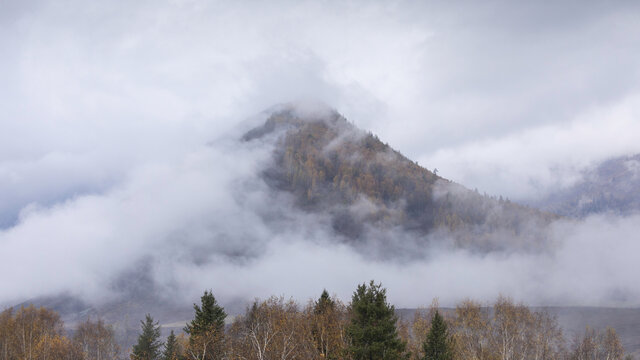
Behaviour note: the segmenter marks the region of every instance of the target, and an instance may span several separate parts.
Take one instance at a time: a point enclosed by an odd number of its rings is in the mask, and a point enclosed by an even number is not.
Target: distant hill
[[[243,135],[243,141],[274,141],[273,163],[263,172],[263,178],[272,188],[292,193],[299,208],[305,211],[329,214],[332,227],[336,234],[351,242],[375,238],[384,243],[386,237],[393,237],[393,229],[411,233],[427,242],[430,235],[438,234],[439,239],[448,238],[456,246],[483,251],[540,247],[544,239],[543,228],[557,216],[497,198],[482,195],[435,174],[407,158],[372,134],[357,128],[334,110],[326,108],[312,112],[300,110],[294,106],[285,106],[272,114],[264,123]]]
[[[554,193],[534,204],[548,211],[568,216],[581,218],[591,214],[604,213],[612,213],[620,215],[627,215],[640,210],[640,154],[627,156],[610,159],[584,172],[582,180],[571,187]]]
[[[265,145],[272,156],[260,171],[258,182],[266,182],[268,194],[285,194],[284,198],[274,195],[274,201],[288,200],[287,204],[273,203],[274,208],[285,209],[264,219],[266,225],[274,229],[298,218],[280,219],[278,215],[300,212],[311,215],[314,227],[324,227],[334,235],[331,240],[347,243],[363,253],[384,260],[403,261],[407,259],[426,261],[431,244],[456,247],[479,252],[533,250],[546,249],[548,225],[559,216],[496,197],[479,194],[430,171],[407,158],[372,134],[359,129],[334,110],[328,108],[302,109],[296,106],[286,105],[271,111],[264,121],[245,132],[234,146],[257,145],[261,150]],[[155,288],[150,272],[150,265],[142,262],[129,272],[124,272],[107,290],[120,295],[98,304],[89,304],[67,295],[59,294],[28,301],[59,311],[70,330],[88,317],[100,317],[114,326],[121,345],[126,349],[135,341],[139,328],[139,321],[149,312],[163,325],[164,335],[169,329],[181,330],[185,322],[193,316],[191,303],[176,304],[159,295],[168,291]],[[231,314],[242,313],[246,299],[237,299],[228,310]],[[577,328],[582,327],[582,312],[569,311],[567,316],[576,320]],[[606,324],[608,314],[596,309],[588,314],[600,314],[596,322]],[[223,241],[235,241],[234,233]]]

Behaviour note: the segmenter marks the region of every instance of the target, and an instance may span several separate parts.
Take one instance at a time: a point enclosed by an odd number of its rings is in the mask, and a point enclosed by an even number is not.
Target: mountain
[[[267,241],[282,228],[294,227],[293,235],[286,234],[291,241],[305,241],[306,228],[313,228],[335,242],[350,246],[369,260],[394,262],[401,265],[409,261],[426,261],[435,247],[451,247],[484,253],[495,251],[534,251],[546,249],[548,226],[557,216],[499,198],[479,194],[423,168],[380,140],[377,136],[359,129],[334,110],[326,107],[307,108],[296,105],[284,105],[270,112],[257,126],[253,126],[232,142],[232,147],[240,147],[248,151],[265,151],[269,156],[256,175],[235,180],[232,197],[253,222],[241,222],[243,226],[255,226],[259,230],[246,232],[232,225],[229,231],[215,232],[204,231],[197,247],[186,241],[180,261],[207,269],[208,261],[226,261],[239,269],[245,264],[260,258]],[[150,256],[136,261],[132,268],[116,275],[105,287],[105,294],[112,294],[96,303],[79,300],[70,295],[56,294],[29,301],[59,311],[70,329],[89,316],[102,318],[114,325],[121,345],[126,349],[135,341],[140,319],[150,312],[165,330],[174,329],[179,331],[193,315],[190,302],[179,302],[180,283],[158,284],[153,264],[172,260]],[[227,308],[230,313],[240,313],[248,298],[233,298]],[[260,199],[273,200],[267,206],[244,200],[244,196],[252,191],[260,192]]]
[[[591,214],[604,213],[613,213],[619,215],[627,215],[640,210],[640,158],[640,154],[620,157],[607,160],[584,172],[581,180],[569,188],[561,190],[551,194],[544,199],[533,204],[543,209],[566,216],[582,218]]]
[[[405,157],[371,133],[360,130],[333,109],[321,108],[310,111],[288,104],[277,110],[262,124],[246,132],[242,138],[244,142],[264,141],[273,144],[273,162],[263,171],[263,178],[272,189],[292,193],[297,208],[309,212],[329,215],[334,233],[351,244],[374,239],[383,245],[396,237],[398,231],[412,234],[421,245],[434,239],[451,241],[453,246],[482,251],[506,249],[529,249],[544,246],[544,227],[558,216],[504,200],[480,194],[437,175]]]

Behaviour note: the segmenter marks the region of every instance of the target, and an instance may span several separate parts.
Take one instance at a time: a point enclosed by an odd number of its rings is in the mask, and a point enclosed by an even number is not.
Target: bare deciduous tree
[[[108,360],[117,359],[120,353],[120,349],[115,339],[114,331],[112,326],[105,324],[103,320],[99,319],[95,322],[88,319],[79,325],[75,333],[73,340],[81,349],[85,360]]]

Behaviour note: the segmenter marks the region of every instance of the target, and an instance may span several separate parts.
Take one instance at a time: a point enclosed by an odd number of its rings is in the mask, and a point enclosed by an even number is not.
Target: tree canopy
[[[162,355],[162,360],[179,360],[181,351],[180,346],[173,330],[172,330],[166,341],[164,345],[164,349]]]
[[[423,360],[453,360],[453,348],[447,325],[443,318],[440,314],[438,310],[436,310],[431,321],[431,327],[423,344],[424,356]]]
[[[185,332],[189,337],[189,344],[186,350],[190,357],[194,359],[200,360],[219,359],[223,358],[225,337],[225,320],[227,315],[223,308],[217,302],[211,291],[205,291],[201,299],[201,305],[194,304],[195,318],[183,328]]]
[[[187,324],[184,330],[185,333],[191,335],[197,335],[212,330],[224,331],[225,320],[227,315],[223,308],[217,302],[211,291],[205,291],[203,296],[201,298],[201,307],[194,303],[195,317],[191,322]]]
[[[404,357],[406,343],[401,340],[397,332],[396,325],[397,320],[394,307],[386,302],[386,291],[380,283],[376,285],[372,279],[368,286],[365,284],[359,285],[353,295],[351,304],[352,318],[346,332],[351,341],[349,350],[354,360],[367,359],[399,359]]]
[[[160,358],[160,349],[162,345],[159,339],[161,334],[158,322],[154,322],[153,318],[148,314],[146,314],[145,320],[141,322],[141,332],[138,338],[137,343],[133,348],[131,356],[131,360],[155,360]]]

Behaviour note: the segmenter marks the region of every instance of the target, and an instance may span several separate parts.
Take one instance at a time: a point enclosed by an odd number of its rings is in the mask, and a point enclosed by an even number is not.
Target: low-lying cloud
[[[269,188],[259,176],[270,159],[272,147],[267,143],[223,140],[211,143],[175,161],[160,162],[137,168],[119,185],[101,194],[79,196],[53,206],[28,206],[21,212],[17,225],[0,232],[0,245],[4,256],[0,269],[3,279],[2,301],[15,301],[35,296],[69,293],[94,302],[103,302],[129,295],[117,286],[128,273],[147,272],[160,296],[187,303],[205,289],[211,288],[223,302],[284,293],[305,301],[326,287],[346,300],[357,284],[370,279],[381,281],[388,287],[391,299],[399,306],[413,307],[429,303],[431,298],[439,297],[442,304],[452,304],[467,297],[488,301],[501,293],[536,304],[579,305],[636,305],[640,289],[635,279],[637,244],[634,237],[640,223],[638,216],[619,218],[595,216],[579,222],[560,220],[552,224],[551,239],[545,251],[513,251],[475,252],[450,246],[448,239],[435,237],[427,243],[399,230],[384,247],[398,251],[396,256],[381,259],[371,255],[372,248],[381,245],[372,239],[356,245],[347,245],[333,233],[329,219],[318,213],[307,213],[296,208],[288,195]]]
[[[592,217],[580,222],[561,221],[553,226],[554,251],[479,254],[436,244],[425,250],[427,261],[381,261],[334,239],[327,219],[294,211],[287,194],[273,194],[257,175],[270,155],[268,147],[238,143],[243,120],[274,104],[308,97],[329,103],[357,125],[371,131],[419,163],[469,187],[514,198],[527,198],[572,183],[585,165],[616,155],[639,152],[638,97],[639,31],[636,5],[519,4],[508,2],[449,4],[278,1],[266,3],[170,1],[89,3],[70,1],[0,2],[0,109],[0,302],[7,303],[64,291],[97,301],[118,295],[118,277],[145,268],[160,287],[191,300],[210,287],[224,300],[286,293],[305,300],[325,287],[346,299],[356,284],[374,278],[385,283],[395,304],[415,307],[438,295],[444,305],[466,296],[492,300],[500,292],[535,303],[637,305],[638,285],[631,277],[639,269],[630,257],[636,252],[637,217]]]
[[[580,180],[584,170],[610,158],[632,154],[640,153],[639,141],[637,129],[640,106],[640,95],[633,95],[612,105],[590,109],[568,123],[541,125],[505,136],[469,142],[459,146],[445,147],[418,160],[423,164],[435,164],[442,173],[470,187],[476,187],[492,194],[504,194],[520,200],[539,198],[551,191],[566,188]]]

